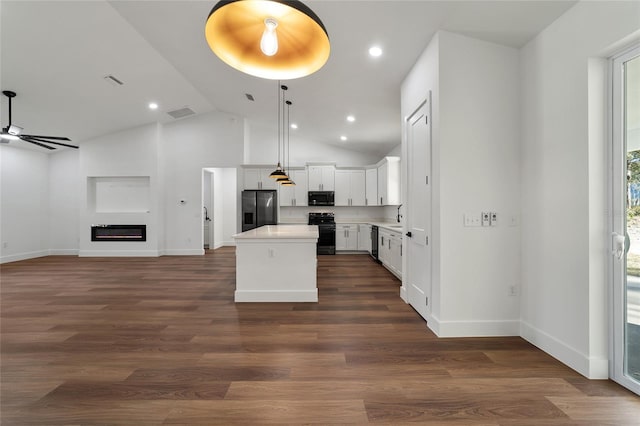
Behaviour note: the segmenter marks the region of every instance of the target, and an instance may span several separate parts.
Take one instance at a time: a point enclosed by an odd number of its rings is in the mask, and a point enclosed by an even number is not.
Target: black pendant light
[[[218,2],[211,11],[205,24],[205,37],[212,51],[223,61],[235,69],[257,77],[276,80],[287,80],[307,76],[320,69],[329,58],[330,46],[328,34],[319,17],[309,8],[298,0],[231,0]]]
[[[287,159],[286,164],[288,167],[289,174],[286,180],[282,180],[278,179],[277,183],[278,182],[284,186],[294,186],[296,185],[291,177],[290,148],[290,107],[292,104],[292,102],[287,100],[286,102],[287,108],[287,118],[286,122],[287,134],[287,150],[286,148],[287,155]]]
[[[288,90],[287,86],[279,84],[281,83],[278,80],[278,99],[277,103],[278,117],[278,123],[277,130],[278,128],[277,141],[278,146],[277,151],[278,151],[277,166],[275,170],[268,177],[275,179],[286,178],[287,176],[283,170],[280,161],[280,152],[281,129],[281,125],[283,117],[283,106],[281,100],[284,100],[284,91]],[[282,136],[282,140],[283,150],[284,151],[284,136]],[[284,162],[284,152],[283,153],[283,164]]]

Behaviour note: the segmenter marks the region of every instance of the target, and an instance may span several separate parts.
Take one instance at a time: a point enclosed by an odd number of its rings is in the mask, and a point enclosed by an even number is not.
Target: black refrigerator
[[[256,228],[265,225],[273,225],[277,224],[277,190],[244,190],[242,193],[242,232]]]

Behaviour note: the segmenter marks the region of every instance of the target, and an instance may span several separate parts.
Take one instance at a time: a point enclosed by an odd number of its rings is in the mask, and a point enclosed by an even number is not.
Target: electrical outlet
[[[495,212],[491,212],[490,215],[490,226],[494,227],[498,226],[498,214]]]
[[[491,222],[490,220],[491,214],[488,212],[483,212],[481,218],[482,216],[482,226],[485,227],[491,226]]]

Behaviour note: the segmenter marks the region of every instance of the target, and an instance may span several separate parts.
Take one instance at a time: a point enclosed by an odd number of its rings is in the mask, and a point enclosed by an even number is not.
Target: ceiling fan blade
[[[25,134],[21,136],[23,136],[36,138],[47,139],[58,140],[71,141],[69,138],[65,137],[44,136],[40,135],[29,135]]]
[[[28,141],[36,141],[51,144],[59,145],[72,148],[78,149],[79,147],[75,145],[67,144],[59,142],[51,141],[38,137],[27,135],[21,135],[21,139]]]
[[[21,138],[21,140],[37,145],[50,150],[54,150],[55,148],[48,146],[36,141],[31,140],[27,138]]]

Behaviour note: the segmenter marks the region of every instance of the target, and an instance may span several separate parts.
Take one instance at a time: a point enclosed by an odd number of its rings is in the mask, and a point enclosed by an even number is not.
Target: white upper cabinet
[[[249,190],[278,190],[278,185],[275,179],[270,178],[269,175],[274,171],[276,166],[268,168],[244,168],[244,189]]]
[[[364,170],[335,170],[335,206],[366,206],[365,197],[365,190],[366,182]]]
[[[365,205],[370,206],[375,206],[379,205],[378,192],[378,172],[377,168],[367,168],[365,174],[366,172],[366,185],[365,183],[366,190]]]
[[[307,172],[304,170],[289,170],[288,173],[290,178],[295,182],[296,186],[280,186],[280,206],[307,206],[308,202],[307,177]]]
[[[308,166],[308,191],[335,191],[335,166],[331,165],[318,165],[316,166]]]
[[[379,205],[397,205],[401,204],[400,199],[400,157],[385,157],[378,165],[377,173],[378,191],[377,197]]]

